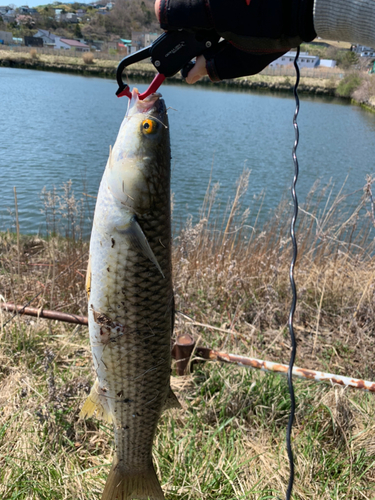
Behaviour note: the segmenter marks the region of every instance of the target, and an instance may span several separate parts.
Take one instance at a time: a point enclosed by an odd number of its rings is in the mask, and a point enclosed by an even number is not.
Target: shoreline
[[[116,78],[116,71],[119,60],[111,60],[97,59],[91,64],[85,64],[81,58],[74,56],[46,55],[42,54],[32,57],[28,51],[20,52],[0,50],[0,68],[4,67],[66,73],[103,78]],[[223,88],[272,92],[293,93],[294,83],[294,77],[284,76],[271,76],[259,74],[250,76],[218,82],[214,85]],[[337,97],[336,92],[340,80],[332,78],[315,78],[301,75],[298,90],[299,94],[304,94],[321,97],[333,97],[342,99],[352,104],[357,105],[370,112],[375,112],[375,105],[368,102],[359,102],[347,97]],[[155,75],[155,71],[151,63],[136,63],[127,69],[126,74],[128,78],[147,82],[151,82]],[[178,74],[167,79],[169,83],[184,83],[182,76]],[[213,85],[207,77],[200,81],[199,85],[204,86]]]

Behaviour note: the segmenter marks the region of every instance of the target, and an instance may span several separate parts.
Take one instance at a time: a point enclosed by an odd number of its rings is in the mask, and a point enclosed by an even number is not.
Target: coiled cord
[[[297,61],[301,50],[298,46],[294,61],[294,65],[296,72],[296,80],[293,91],[295,99],[296,106],[293,118],[293,125],[295,132],[295,139],[292,151],[292,155],[294,166],[294,175],[291,189],[291,193],[294,205],[294,211],[292,217],[290,228],[290,232],[293,248],[293,254],[289,274],[292,293],[292,302],[288,322],[292,348],[288,372],[287,377],[291,403],[291,409],[287,428],[286,437],[287,450],[290,467],[290,474],[288,487],[286,495],[286,500],[290,500],[294,481],[294,464],[293,453],[291,445],[291,435],[295,412],[295,399],[292,376],[293,367],[296,355],[297,346],[294,332],[293,323],[297,300],[297,294],[294,276],[294,270],[297,257],[297,243],[295,233],[295,225],[298,214],[298,202],[296,192],[296,184],[298,179],[299,167],[296,152],[299,142],[299,131],[297,122],[297,118],[299,111],[299,100],[297,90],[300,78],[300,73]]]

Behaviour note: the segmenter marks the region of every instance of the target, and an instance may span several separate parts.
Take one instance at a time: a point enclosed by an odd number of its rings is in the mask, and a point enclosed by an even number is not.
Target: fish
[[[172,283],[171,246],[171,207],[170,190],[171,160],[169,127],[166,106],[160,94],[156,93],[143,100],[139,99],[138,89],[133,89],[128,109],[109,157],[99,188],[92,227],[86,283],[88,298],[89,333],[94,367],[97,377],[80,414],[82,418],[97,416],[113,424],[115,443],[114,459],[102,495],[102,500],[163,500],[164,495],[153,465],[152,448],[158,421],[164,409],[181,407],[170,386],[171,364],[171,339],[174,322],[174,299]]]

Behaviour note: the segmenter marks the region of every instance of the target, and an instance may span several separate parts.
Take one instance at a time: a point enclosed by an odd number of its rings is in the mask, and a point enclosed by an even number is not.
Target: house
[[[90,47],[84,43],[81,42],[76,40],[57,37],[55,39],[55,48],[57,49],[74,50],[77,52],[88,52],[90,51]]]
[[[136,51],[148,46],[152,43],[157,39],[159,35],[155,33],[147,33],[135,31],[132,31],[131,35],[132,37],[131,43],[132,47],[132,52],[134,47]]]
[[[6,23],[10,23],[15,22],[16,18],[16,14],[15,10],[8,10],[7,13],[2,13],[1,16],[5,24]]]
[[[38,16],[39,13],[38,13],[37,9],[33,8],[30,8],[26,5],[25,5],[18,8],[18,13],[22,15],[27,15]]]
[[[56,21],[60,22],[60,19],[62,12],[63,9],[55,9],[55,17]]]
[[[38,32],[33,36],[36,38],[42,38],[43,42],[43,45],[47,47],[55,47],[55,39],[58,37],[52,33],[47,30],[39,29],[38,28]]]
[[[320,58],[317,56],[310,55],[306,52],[301,52],[298,59],[297,63],[300,68],[315,68],[319,66]],[[281,66],[293,65],[296,53],[297,52],[290,51],[288,52],[271,63],[270,63],[269,67],[274,68]]]
[[[4,44],[8,45],[13,43],[13,34],[10,32],[4,31],[0,31],[0,44]]]
[[[7,14],[8,11],[11,10],[10,7],[6,6],[0,6],[0,16],[4,15],[2,14]]]
[[[60,17],[60,21],[63,21],[69,23],[79,23],[77,14],[73,13],[70,12],[70,13],[61,14]]]
[[[25,46],[30,47],[43,47],[44,45],[43,38],[39,37],[31,36],[25,36],[24,38]]]
[[[327,67],[332,68],[336,67],[336,62],[335,60],[327,59],[321,59],[320,62],[320,66],[323,67]]]
[[[361,57],[375,57],[375,49],[373,49],[373,48],[361,45],[352,45],[351,50]]]
[[[29,7],[27,6],[20,6],[18,9],[18,13],[21,14],[26,15],[30,13],[29,11],[30,11]]]

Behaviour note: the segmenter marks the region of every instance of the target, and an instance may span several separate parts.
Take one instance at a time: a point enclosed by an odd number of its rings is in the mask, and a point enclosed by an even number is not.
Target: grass
[[[65,67],[67,68],[71,67],[74,68],[85,67],[86,64],[80,54],[80,56],[53,54],[37,53],[37,62],[44,65],[46,69],[51,68]],[[29,53],[32,51],[21,51],[3,50],[0,50],[0,60],[3,61],[27,63],[29,61],[35,61],[36,58]],[[95,57],[95,68],[98,70],[111,70],[115,71],[118,65],[119,60],[104,59]],[[152,71],[153,67],[150,63],[144,62],[146,63],[138,63],[131,67],[139,71]]]
[[[94,379],[87,328],[33,318],[11,316],[0,312],[0,498],[34,500],[99,499],[110,466],[113,449],[112,429],[96,419],[80,420],[77,416]],[[189,221],[175,240],[173,260],[176,297],[176,334],[190,333],[203,344],[233,352],[287,363],[290,347],[286,324],[291,300],[288,281],[290,246],[288,239],[289,201],[282,202],[263,229],[256,226],[257,215],[241,204],[250,178],[246,170],[239,180],[224,217],[217,217],[218,186],[209,186],[198,223]],[[285,377],[210,363],[196,365],[193,374],[171,380],[184,409],[166,412],[160,421],[154,448],[154,460],[167,500],[191,500],[274,499],[285,497],[289,473],[285,444],[285,430],[291,404]],[[299,346],[297,365],[375,380],[373,283],[375,275],[372,179],[368,177],[365,192],[333,196],[332,186],[316,187],[301,208],[297,232],[300,252],[296,272],[299,299],[295,322]],[[372,394],[305,381],[295,380],[297,406],[293,438],[296,474],[293,498],[297,500],[360,499],[375,498],[375,402]],[[30,305],[86,314],[84,282],[88,243],[82,238],[80,210],[75,210],[71,192],[65,186],[61,193],[43,195],[49,237],[26,237],[3,232],[0,237],[1,294],[7,301],[25,304],[38,295]],[[185,316],[209,326],[199,328]],[[60,226],[59,218],[71,220],[67,226]]]

